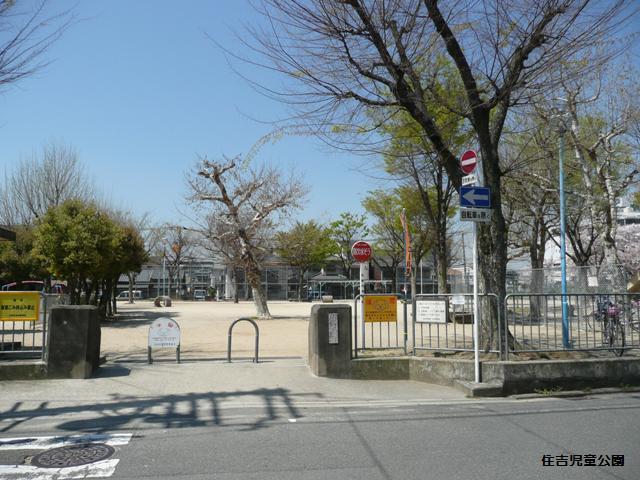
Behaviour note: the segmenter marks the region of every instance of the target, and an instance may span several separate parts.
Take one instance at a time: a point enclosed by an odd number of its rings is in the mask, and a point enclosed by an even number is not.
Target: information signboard
[[[0,292],[0,321],[20,321],[24,322],[31,321],[37,321],[39,316],[40,296],[40,292]]]
[[[448,311],[447,300],[426,300],[420,299],[416,301],[416,322],[421,323],[441,323],[446,324],[447,322]]]
[[[363,315],[365,323],[382,322],[397,322],[397,297],[394,295],[384,295],[372,296],[366,295],[363,300]]]
[[[178,347],[180,344],[180,329],[176,321],[167,317],[161,317],[155,320],[154,320],[149,329],[148,340],[148,346],[155,348],[163,348]]]

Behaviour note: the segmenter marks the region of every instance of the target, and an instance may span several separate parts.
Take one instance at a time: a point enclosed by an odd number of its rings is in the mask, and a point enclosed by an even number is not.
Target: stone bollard
[[[309,365],[313,374],[320,376],[336,378],[349,378],[351,374],[351,350],[352,346],[351,325],[351,306],[342,304],[324,305],[313,305],[309,325]]]
[[[89,378],[99,366],[100,356],[100,342],[101,338],[100,321],[97,307],[85,305],[79,306],[59,306],[51,307],[49,316],[48,335],[46,358],[48,377],[53,378]]]

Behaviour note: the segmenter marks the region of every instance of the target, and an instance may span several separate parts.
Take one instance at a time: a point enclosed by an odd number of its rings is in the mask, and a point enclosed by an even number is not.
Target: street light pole
[[[569,326],[567,296],[566,271],[566,257],[565,208],[564,185],[564,171],[563,167],[564,157],[564,136],[566,129],[561,118],[558,130],[559,136],[559,183],[560,205],[560,222],[561,244],[560,248],[561,266],[561,283],[562,305],[562,335],[564,348],[571,348],[569,336]]]

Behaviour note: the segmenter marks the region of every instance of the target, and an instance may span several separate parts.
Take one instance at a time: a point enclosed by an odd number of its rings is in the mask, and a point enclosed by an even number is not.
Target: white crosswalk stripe
[[[97,478],[103,478],[112,476],[115,472],[119,459],[109,459],[82,466],[59,468],[42,468],[29,465],[0,465],[0,478],[4,480],[61,480],[74,479]]]
[[[0,465],[0,479],[5,480],[60,480],[94,478],[105,478],[113,475],[120,460],[116,458],[112,458],[85,465],[59,468],[44,468],[31,465]],[[115,447],[126,446],[130,441],[133,435],[129,433],[120,433],[116,434],[96,434],[57,436],[51,436],[4,438],[0,437],[0,451],[13,450],[42,450],[86,443],[101,443]]]

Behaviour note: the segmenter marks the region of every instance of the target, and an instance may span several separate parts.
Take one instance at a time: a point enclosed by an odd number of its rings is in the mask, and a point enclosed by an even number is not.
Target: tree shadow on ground
[[[144,426],[167,428],[203,427],[212,426],[236,428],[242,431],[253,431],[269,427],[270,422],[302,418],[294,403],[294,398],[323,398],[322,393],[300,393],[296,394],[285,388],[260,388],[244,391],[192,393],[146,397],[142,398],[117,394],[110,394],[110,400],[80,407],[76,406],[50,406],[47,401],[34,408],[22,409],[22,402],[16,402],[14,406],[0,414],[3,425],[0,429],[0,433],[8,432],[20,425],[36,420],[41,417],[54,418],[59,415],[62,422],[55,426],[58,430],[91,433],[102,433],[112,431],[144,428]],[[68,415],[78,413],[88,417],[69,420]],[[239,416],[237,409],[244,413]]]
[[[101,323],[101,327],[108,328],[122,329],[125,328],[134,328],[143,325],[149,325],[155,320],[162,317],[169,317],[173,319],[180,317],[180,314],[176,312],[168,312],[149,310],[142,310],[140,311],[130,312],[119,314],[114,318]]]

